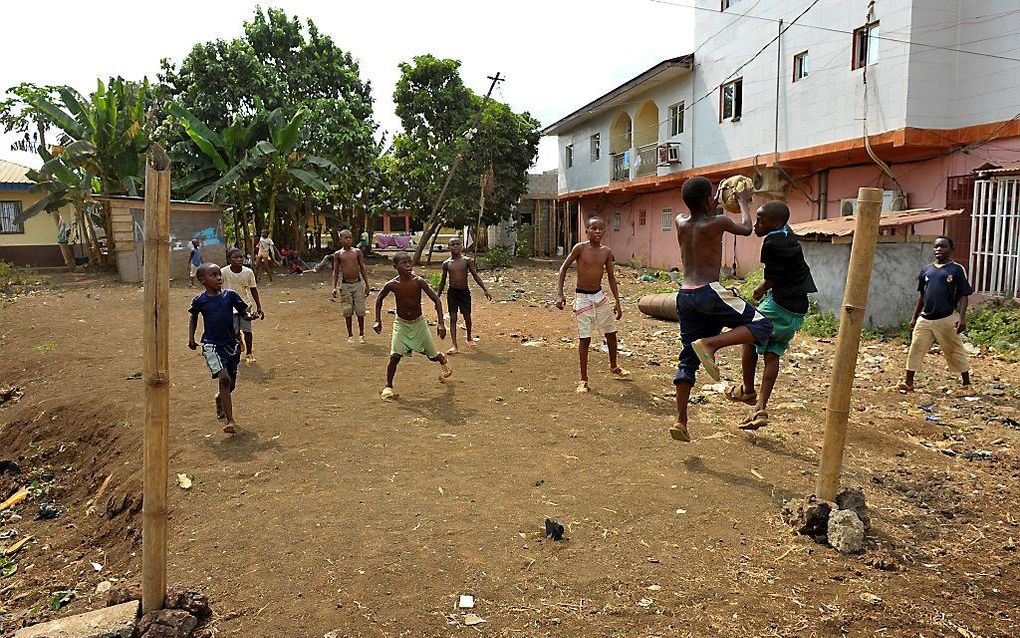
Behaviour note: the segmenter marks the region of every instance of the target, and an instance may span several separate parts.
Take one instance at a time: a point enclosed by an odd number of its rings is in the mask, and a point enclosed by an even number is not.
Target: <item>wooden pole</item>
[[[143,450],[143,525],[142,598],[143,614],[163,608],[166,590],[169,386],[168,352],[169,348],[169,265],[170,161],[164,150],[157,144],[150,149],[146,166],[144,233],[144,294],[143,329],[145,396],[145,422]]]
[[[818,498],[833,502],[837,492],[845,445],[852,390],[879,228],[883,191],[875,188],[860,188],[846,285],[836,346],[827,407],[823,445],[815,493]]]

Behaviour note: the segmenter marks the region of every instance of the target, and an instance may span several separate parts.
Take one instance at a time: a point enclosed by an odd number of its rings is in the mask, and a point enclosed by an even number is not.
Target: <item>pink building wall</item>
[[[605,243],[611,247],[618,262],[663,269],[679,266],[679,252],[673,227],[666,231],[661,230],[661,215],[668,209],[671,217],[685,210],[678,187],[667,191],[634,195],[615,195],[609,198],[586,197],[580,203],[581,229],[590,215],[598,215],[604,219],[607,229]],[[959,153],[925,161],[894,165],[891,170],[907,193],[909,208],[945,208],[947,181],[950,177],[969,174],[985,164],[1007,165],[1020,161],[1020,137],[996,140],[994,146],[983,146],[966,153]],[[839,217],[840,200],[855,197],[860,187],[872,187],[893,190],[898,186],[875,165],[829,169],[826,217]],[[741,275],[759,268],[761,239],[752,237],[728,238],[724,243],[723,268],[734,268]],[[815,175],[798,180],[807,195],[796,189],[789,189],[786,199],[791,211],[791,224],[816,219],[819,211],[817,201],[818,197],[819,177]],[[943,221],[937,221],[917,226],[914,231],[922,236],[943,233]],[[614,217],[620,215],[620,230],[614,229]],[[642,209],[646,214],[644,226],[639,223]],[[754,208],[767,200],[755,197]]]

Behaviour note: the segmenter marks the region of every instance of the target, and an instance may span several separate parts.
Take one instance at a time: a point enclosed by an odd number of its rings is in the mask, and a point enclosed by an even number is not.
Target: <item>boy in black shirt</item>
[[[772,200],[758,209],[754,226],[755,236],[764,237],[761,252],[761,261],[764,266],[764,280],[753,292],[753,302],[758,304],[758,311],[772,322],[775,330],[763,345],[744,344],[742,360],[743,386],[731,386],[726,393],[730,399],[754,405],[752,413],[740,423],[740,429],[755,430],[768,425],[767,405],[779,373],[779,361],[796,332],[802,326],[808,307],[808,293],[817,292],[810,270],[804,259],[802,250],[796,237],[787,225],[790,214],[786,203]],[[763,355],[765,364],[760,393],[755,392],[754,383],[758,355]],[[769,290],[772,294],[759,304]]]
[[[188,347],[193,350],[197,349],[195,335],[199,314],[203,316],[204,331],[201,339],[202,352],[213,378],[219,381],[219,392],[215,397],[218,419],[226,419],[225,433],[234,434],[236,430],[232,410],[231,394],[236,385],[237,368],[240,360],[239,330],[235,328],[234,313],[235,308],[240,317],[252,322],[256,317],[251,315],[250,308],[234,290],[222,289],[222,274],[219,265],[208,263],[197,268],[196,277],[205,288],[204,292],[193,299],[190,311],[189,338]]]
[[[966,313],[970,295],[973,291],[962,266],[952,260],[953,239],[942,235],[934,241],[934,263],[924,266],[918,277],[918,287],[919,295],[910,325],[912,336],[905,381],[897,387],[902,392],[913,392],[915,373],[921,370],[924,355],[928,352],[933,342],[937,340],[950,368],[961,375],[963,388],[969,387],[970,383],[968,358],[960,335],[966,328]]]

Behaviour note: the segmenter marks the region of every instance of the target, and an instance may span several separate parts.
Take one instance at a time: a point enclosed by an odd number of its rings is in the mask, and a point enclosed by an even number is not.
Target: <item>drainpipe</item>
[[[818,186],[819,190],[818,201],[818,220],[827,219],[827,186],[829,173],[828,169],[821,171],[818,175]]]
[[[779,130],[780,108],[781,75],[782,59],[782,39],[784,20],[780,19],[778,24],[777,47],[777,67],[775,113],[775,133],[774,156],[774,163],[778,166],[779,154]]]

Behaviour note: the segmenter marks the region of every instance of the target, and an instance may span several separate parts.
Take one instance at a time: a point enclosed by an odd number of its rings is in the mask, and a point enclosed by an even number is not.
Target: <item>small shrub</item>
[[[747,274],[742,283],[739,284],[738,289],[740,295],[747,300],[751,300],[754,291],[764,280],[764,273],[763,269],[758,269]]]
[[[427,277],[428,282],[430,286],[433,290],[438,290],[441,282],[441,274],[437,272],[428,272]]]
[[[6,286],[27,285],[31,283],[37,283],[30,270],[17,267],[5,261],[0,261],[0,286]]]
[[[483,257],[483,260],[492,267],[497,268],[510,266],[513,261],[513,256],[506,250],[500,247],[496,247],[487,251]]]
[[[1020,360],[1020,305],[1015,301],[992,301],[968,313],[966,336],[971,343],[987,347],[998,355],[1013,361]]]
[[[809,308],[802,326],[801,331],[805,334],[813,337],[822,338],[831,338],[837,335],[839,327],[839,320],[831,313],[820,313],[818,306],[817,301],[811,300],[809,304]]]

